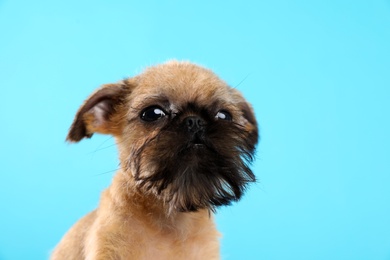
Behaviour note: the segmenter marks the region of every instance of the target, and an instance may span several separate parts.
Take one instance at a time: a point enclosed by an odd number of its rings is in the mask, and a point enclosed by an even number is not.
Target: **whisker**
[[[104,172],[97,174],[92,175],[94,176],[99,176],[110,173],[118,171],[118,170],[122,168],[120,166],[119,168],[112,170]]]
[[[251,72],[247,74],[237,85],[233,87],[235,89],[239,87],[237,86],[239,86],[253,73]]]
[[[97,152],[98,151],[103,150],[109,147],[110,147],[114,146],[112,145],[105,147],[101,148],[101,145],[102,147],[105,143],[113,138],[111,135],[110,137],[109,137],[104,141],[93,151],[87,154],[92,154]]]

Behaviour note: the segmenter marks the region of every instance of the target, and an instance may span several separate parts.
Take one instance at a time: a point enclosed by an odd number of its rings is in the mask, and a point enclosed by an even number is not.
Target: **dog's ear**
[[[255,118],[254,111],[251,105],[247,102],[242,102],[244,103],[240,103],[241,108],[243,115],[243,116],[247,121],[245,127],[249,133],[248,138],[254,147],[258,142],[259,138],[259,132],[257,122]]]
[[[90,138],[95,132],[99,133],[117,135],[121,133],[123,117],[120,113],[124,113],[124,109],[120,109],[124,106],[126,96],[131,92],[131,87],[124,82],[113,84],[105,84],[87,98],[83,105],[79,109],[71,126],[66,140],[70,142],[77,142],[84,138]]]
[[[259,139],[259,132],[257,123],[252,106],[247,102],[239,91],[235,89],[232,89],[232,93],[238,105],[238,106],[241,110],[242,116],[243,118],[240,124],[242,124],[247,132],[248,132],[248,136],[247,138],[254,148]]]

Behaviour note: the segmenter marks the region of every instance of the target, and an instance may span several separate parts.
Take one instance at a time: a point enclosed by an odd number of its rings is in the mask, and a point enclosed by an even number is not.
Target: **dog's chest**
[[[133,249],[135,248],[138,252],[137,259],[155,259],[164,260],[185,259],[189,260],[194,259],[219,259],[219,234],[216,230],[213,222],[210,220],[201,224],[203,225],[189,225],[185,233],[178,233],[177,230],[171,231],[165,231],[156,232],[156,230],[150,229],[143,229],[138,226],[138,234],[130,238]],[[133,247],[135,243],[137,246]]]
[[[183,259],[188,259],[186,260],[195,259],[218,259],[219,249],[217,243],[213,243],[210,239],[211,238],[205,239],[199,237],[195,238],[191,238],[186,240],[172,240],[161,238],[155,239],[151,238],[145,248],[142,259],[158,259],[162,260]]]

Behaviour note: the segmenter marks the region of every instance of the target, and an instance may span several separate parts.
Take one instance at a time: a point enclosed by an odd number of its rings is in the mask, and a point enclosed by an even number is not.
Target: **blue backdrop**
[[[243,200],[235,205],[218,211],[217,218],[219,228],[222,233],[222,259],[390,259],[390,6],[389,0],[341,0],[319,1],[302,0],[228,1],[48,1],[0,1],[0,214],[0,259],[46,259],[50,251],[74,222],[97,205],[100,193],[110,182],[118,163],[112,137],[98,136],[75,145],[66,144],[64,140],[78,106],[98,85],[135,75],[145,67],[173,58],[189,60],[211,68],[230,84],[238,87],[254,105],[260,126],[262,138],[254,167],[259,183],[252,186]]]

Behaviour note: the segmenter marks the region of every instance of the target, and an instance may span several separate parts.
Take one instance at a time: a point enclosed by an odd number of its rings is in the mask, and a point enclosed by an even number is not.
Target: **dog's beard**
[[[195,211],[206,208],[214,211],[216,207],[229,204],[240,199],[248,184],[255,181],[255,177],[249,166],[253,159],[254,147],[243,127],[232,122],[215,122],[205,130],[202,140],[202,144],[194,144],[187,134],[178,127],[167,126],[148,139],[139,147],[133,150],[132,155],[129,161],[133,170],[133,174],[139,189],[154,194],[168,205],[169,212],[174,210],[184,212]]]

